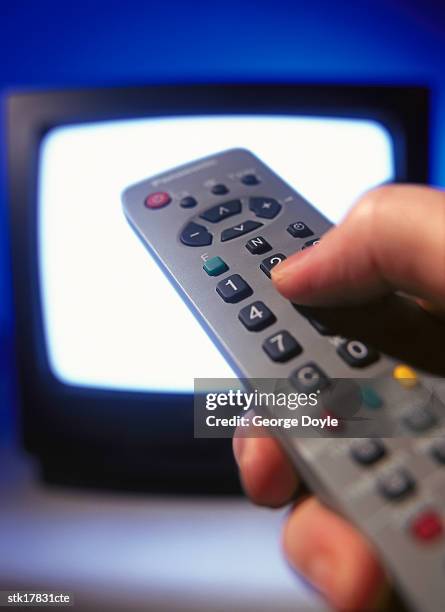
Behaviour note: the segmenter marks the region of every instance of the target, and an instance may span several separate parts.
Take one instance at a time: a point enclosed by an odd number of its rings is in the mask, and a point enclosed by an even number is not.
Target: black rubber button
[[[379,355],[376,351],[360,341],[356,340],[347,340],[337,348],[337,352],[342,359],[352,367],[357,368],[361,368],[370,365],[379,359]]]
[[[294,237],[298,238],[302,238],[309,237],[315,233],[302,221],[298,221],[291,224],[287,227],[287,231]]]
[[[427,408],[421,406],[417,406],[404,416],[403,419],[404,424],[412,431],[418,433],[426,431],[431,428],[437,423],[437,419],[436,415]]]
[[[243,235],[252,231],[262,226],[263,224],[255,221],[247,220],[223,231],[221,235],[221,241],[223,242],[228,241]]]
[[[264,350],[273,361],[278,362],[285,362],[302,353],[302,347],[292,335],[287,330],[281,330],[265,340],[262,346]]]
[[[246,248],[248,249],[250,253],[255,254],[263,254],[271,250],[272,247],[263,237],[259,236],[249,240],[246,244]]]
[[[212,241],[212,236],[205,227],[196,223],[191,222],[186,225],[181,234],[180,237],[181,242],[186,245],[195,247],[211,245]]]
[[[204,219],[213,223],[216,223],[236,214],[240,213],[242,209],[241,200],[232,200],[212,207],[207,210],[199,216]]]
[[[290,379],[295,388],[301,392],[307,393],[312,392],[326,388],[329,384],[329,380],[323,371],[313,362],[309,362],[291,374]]]
[[[224,195],[228,193],[229,191],[229,189],[223,184],[216,184],[211,188],[211,192],[215,195]]]
[[[184,208],[191,208],[196,206],[198,202],[197,201],[194,197],[190,196],[185,196],[187,197],[182,198],[180,202],[180,206]]]
[[[219,282],[216,287],[217,292],[225,302],[232,303],[236,303],[250,296],[253,292],[250,286],[243,280],[241,276],[237,274],[233,274]]]
[[[320,242],[320,238],[314,238],[304,243],[304,244],[301,248],[301,250],[314,246],[317,246]]]
[[[243,308],[239,313],[238,318],[249,331],[260,331],[271,325],[276,321],[276,317],[262,301],[256,301]]]
[[[376,439],[371,438],[369,439],[360,439],[354,443],[350,450],[352,458],[357,462],[363,465],[369,466],[375,463],[385,456],[386,452],[382,442]]]
[[[249,206],[250,210],[254,212],[256,216],[262,218],[271,219],[275,217],[281,210],[281,206],[275,199],[271,198],[259,197],[249,198]]]
[[[380,492],[385,498],[392,501],[396,501],[405,497],[415,489],[415,481],[409,472],[402,468],[398,468],[379,479],[377,485]]]
[[[243,184],[251,186],[252,185],[256,185],[260,183],[259,179],[258,178],[255,174],[246,174],[241,177],[241,181]]]
[[[435,460],[439,463],[443,465],[445,464],[445,439],[441,439],[439,440],[434,442],[434,443],[430,450],[431,454]]]
[[[271,270],[277,265],[286,259],[285,255],[281,253],[278,253],[263,259],[260,265],[260,269],[271,279]]]

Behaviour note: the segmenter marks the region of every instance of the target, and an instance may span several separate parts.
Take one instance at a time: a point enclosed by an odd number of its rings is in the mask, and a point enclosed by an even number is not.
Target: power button
[[[147,197],[145,201],[145,206],[151,209],[161,208],[167,205],[171,202],[171,196],[166,192],[154,192]]]

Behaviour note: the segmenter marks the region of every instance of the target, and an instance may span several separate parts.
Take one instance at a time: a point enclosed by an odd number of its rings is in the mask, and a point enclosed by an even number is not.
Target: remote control
[[[311,309],[296,306],[278,294],[270,279],[272,268],[297,250],[317,247],[319,240],[333,224],[248,150],[232,149],[192,162],[130,186],[123,192],[123,209],[130,224],[171,279],[238,374],[245,379],[286,379],[301,392],[327,387],[332,379],[360,379],[360,415],[385,410],[398,437],[342,438],[280,436],[281,441],[310,488],[328,504],[354,523],[374,544],[407,608],[424,612],[442,611],[445,599],[445,429],[441,407],[445,397],[443,348],[445,344],[444,328],[408,300],[395,295],[371,306],[347,309]]]

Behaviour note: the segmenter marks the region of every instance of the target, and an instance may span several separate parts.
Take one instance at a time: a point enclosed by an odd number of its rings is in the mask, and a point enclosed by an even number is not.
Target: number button
[[[286,255],[279,253],[268,257],[263,260],[260,265],[260,269],[271,279],[271,271],[273,267],[274,267],[286,259]]]
[[[337,349],[337,352],[342,359],[352,367],[357,368],[364,367],[373,363],[378,360],[379,356],[377,352],[363,343],[357,340],[349,340],[340,345]]]
[[[320,238],[314,238],[304,243],[304,244],[301,248],[301,250],[303,250],[310,247],[317,246],[320,244]]]
[[[287,227],[287,231],[294,237],[299,238],[304,238],[313,235],[313,231],[304,223],[302,221],[298,221],[291,224]]]
[[[260,331],[271,325],[276,321],[276,317],[262,301],[256,301],[242,309],[237,317],[249,331]]]
[[[217,284],[216,290],[225,302],[232,303],[236,303],[250,296],[253,292],[250,286],[237,274],[233,274]]]
[[[285,330],[282,330],[277,333],[267,338],[263,344],[263,349],[273,361],[280,362],[285,362],[294,357],[302,353],[302,347],[290,333]]]

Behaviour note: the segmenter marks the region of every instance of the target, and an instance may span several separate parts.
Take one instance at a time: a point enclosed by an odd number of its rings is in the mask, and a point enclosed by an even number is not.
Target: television
[[[428,182],[428,90],[416,86],[251,83],[170,85],[13,93],[8,98],[9,191],[16,329],[15,333],[24,447],[39,458],[43,476],[51,482],[119,488],[229,493],[239,490],[229,441],[193,439],[193,378],[233,378],[233,372],[151,256],[135,238],[122,212],[121,195],[126,186],[193,160],[230,148],[248,148],[335,223],[364,191],[384,182]]]

